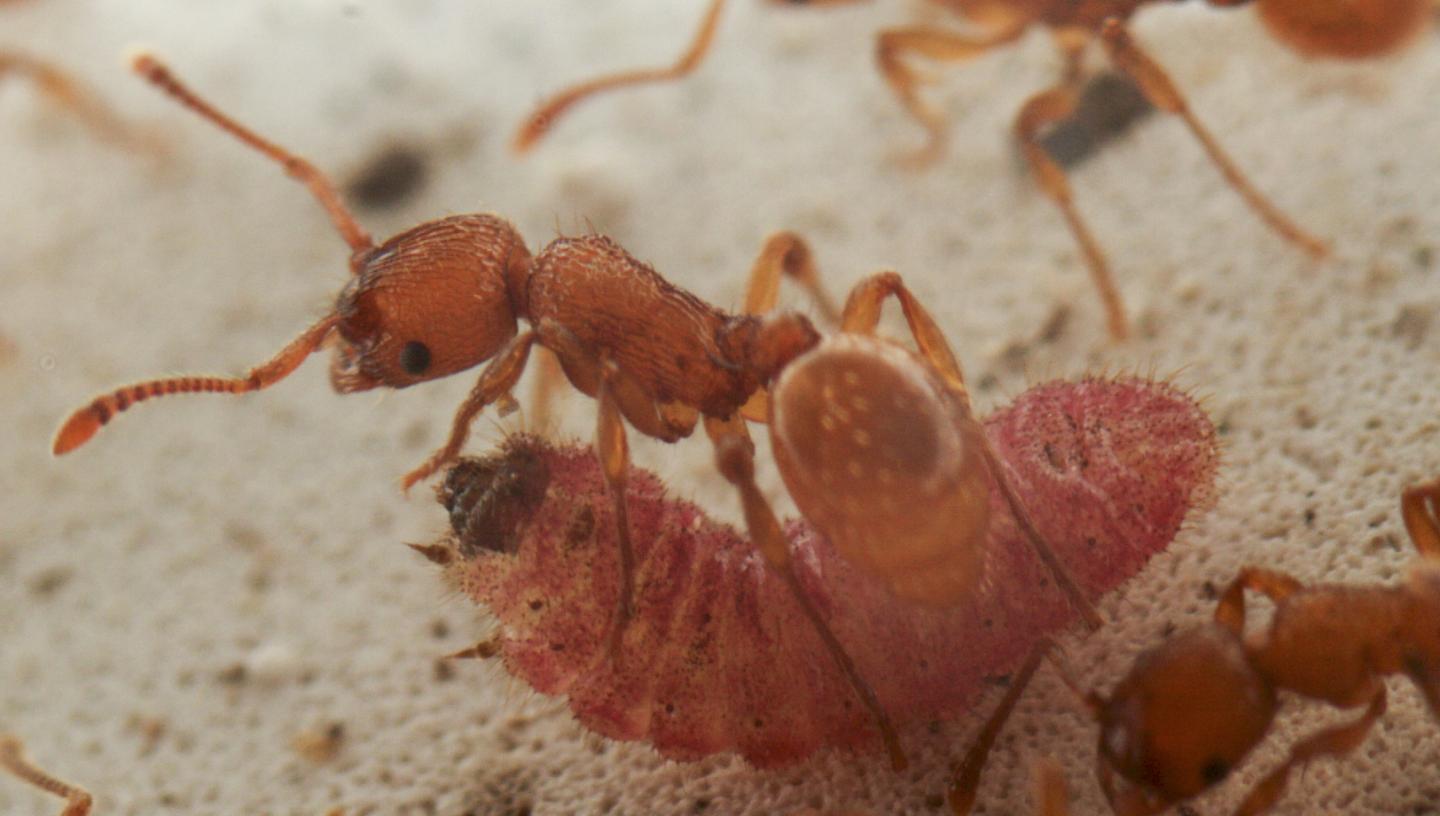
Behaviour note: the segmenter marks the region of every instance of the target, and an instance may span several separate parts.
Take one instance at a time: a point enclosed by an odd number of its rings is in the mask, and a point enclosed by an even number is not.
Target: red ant
[[[507,399],[536,344],[554,353],[571,385],[599,402],[595,444],[614,506],[623,581],[609,644],[613,655],[632,613],[634,570],[625,495],[629,458],[624,420],[646,435],[671,443],[690,434],[702,417],[721,471],[739,490],[752,540],[770,565],[786,578],[833,657],[876,722],[897,767],[905,764],[893,728],[868,684],[796,583],[787,543],[774,514],[753,479],[754,448],[745,421],[771,421],[773,443],[792,493],[847,556],[884,575],[899,596],[933,604],[957,602],[973,589],[975,554],[954,543],[983,541],[989,507],[978,501],[993,480],[1042,561],[1093,627],[1099,618],[1035,529],[971,410],[959,365],[934,320],[893,271],[876,275],[854,287],[840,317],[841,334],[824,340],[803,314],[772,311],[782,274],[797,278],[829,310],[806,244],[790,232],[771,237],[752,269],[743,314],[729,314],[674,286],[603,235],[555,239],[533,257],[512,225],[493,214],[458,215],[421,224],[377,245],[346,208],[331,181],[310,163],[259,136],[188,90],[152,55],[135,58],[135,71],[172,98],[276,162],[311,191],[350,248],[351,278],[332,309],[271,359],[239,378],[188,376],[141,382],[99,397],[67,418],[53,441],[57,456],[81,446],[118,413],[153,397],[196,392],[246,393],[274,386],[325,344],[335,345],[330,382],[338,393],[413,386],[490,361],[456,415],[446,444],[402,479],[406,489],[455,459],[483,407]],[[920,354],[873,337],[883,301],[898,298]],[[925,523],[905,502],[924,495],[943,524]],[[904,405],[869,403],[883,393],[905,395]],[[854,506],[877,497],[869,512]]]
[[[61,781],[35,766],[25,757],[21,742],[13,736],[0,734],[0,769],[28,783],[66,800],[66,805],[59,816],[88,816],[92,806],[92,796],[80,787]]]
[[[1356,720],[1318,731],[1293,745],[1287,760],[1258,783],[1235,811],[1238,816],[1254,816],[1271,810],[1283,794],[1291,771],[1315,758],[1346,755],[1357,748],[1387,708],[1386,676],[1403,674],[1412,679],[1434,716],[1440,717],[1440,493],[1439,479],[1403,490],[1400,505],[1406,529],[1419,554],[1406,583],[1399,586],[1306,585],[1290,575],[1262,567],[1246,567],[1223,592],[1212,622],[1179,634],[1142,654],[1107,698],[1093,692],[1083,696],[1099,726],[1097,774],[1103,791],[1118,816],[1153,815],[1195,797],[1221,781],[1265,738],[1279,708],[1279,692],[1290,692],[1339,707],[1366,709]],[[1276,605],[1267,628],[1246,636],[1246,590],[1262,593]],[[957,813],[968,813],[974,779],[958,782],[951,796]],[[1017,698],[1039,659],[1034,657],[1010,691]],[[986,729],[995,732],[1014,701],[1008,696]]]
[[[1060,83],[1027,99],[1016,118],[1013,129],[1045,195],[1059,207],[1082,252],[1105,307],[1111,336],[1122,340],[1128,333],[1128,321],[1105,256],[1076,207],[1065,171],[1042,147],[1044,131],[1075,113],[1083,84],[1082,60],[1090,44],[1099,39],[1114,67],[1134,81],[1155,108],[1181,117],[1228,182],[1271,229],[1315,258],[1328,254],[1327,243],[1298,227],[1254,187],[1198,119],[1166,72],[1132,39],[1126,24],[1139,7],[1154,4],[1152,0],[930,0],[966,19],[978,31],[954,32],[931,24],[887,29],[877,35],[875,54],[881,74],[907,111],[928,132],[928,144],[915,156],[918,164],[937,158],[943,146],[947,128],[944,115],[920,98],[921,78],[907,61],[917,57],[939,62],[964,62],[1016,41],[1033,26],[1042,25],[1051,30],[1065,61]],[[1390,53],[1411,39],[1426,26],[1432,0],[1255,0],[1259,15],[1273,37],[1305,56],[1359,59]],[[511,142],[518,153],[530,149],[566,110],[591,95],[618,87],[678,79],[694,71],[710,47],[725,0],[712,0],[701,26],[683,57],[673,67],[618,73],[571,86],[546,100],[525,121]],[[858,2],[854,0],[769,0],[779,4],[816,6]],[[1206,0],[1213,7],[1248,5],[1253,0]]]

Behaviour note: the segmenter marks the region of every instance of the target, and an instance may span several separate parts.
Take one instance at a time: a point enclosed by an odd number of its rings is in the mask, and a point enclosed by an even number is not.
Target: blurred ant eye
[[[1228,774],[1230,769],[1229,765],[1223,760],[1217,757],[1210,760],[1202,769],[1202,779],[1209,785],[1213,785],[1218,783],[1224,779]]]
[[[410,341],[402,348],[400,356],[400,364],[405,371],[412,375],[421,375],[427,370],[431,362],[431,352],[424,343],[417,341]]]

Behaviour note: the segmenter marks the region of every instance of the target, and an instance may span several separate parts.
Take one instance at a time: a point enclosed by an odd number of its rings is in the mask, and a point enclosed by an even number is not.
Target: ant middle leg
[[[1193,113],[1184,97],[1162,68],[1139,47],[1120,20],[1110,18],[1102,27],[1101,38],[1111,62],[1122,72],[1131,78],[1157,109],[1180,116],[1229,183],[1251,208],[1270,228],[1314,258],[1324,257],[1330,251],[1327,243],[1304,230],[1292,221],[1254,187]]]
[[[67,800],[60,816],[87,816],[91,811],[92,799],[90,794],[77,786],[62,781],[38,768],[26,758],[20,740],[10,735],[0,734],[0,769],[9,773],[28,783]]]
[[[752,540],[770,567],[783,577],[790,590],[850,685],[869,711],[879,730],[894,769],[899,772],[908,766],[895,729],[877,696],[808,596],[795,573],[788,542],[770,504],[764,497],[754,479],[754,446],[742,417],[738,415],[723,420],[706,417],[705,428],[715,448],[717,466],[724,477],[740,491],[747,529]]]

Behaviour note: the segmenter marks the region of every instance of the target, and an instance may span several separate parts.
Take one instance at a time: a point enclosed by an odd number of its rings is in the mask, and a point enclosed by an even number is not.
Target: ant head
[[[921,604],[949,605],[972,591],[981,571],[982,547],[989,523],[990,482],[984,465],[981,429],[927,365],[906,349],[867,335],[846,333],[832,336],[785,368],[773,386],[769,402],[772,448],[787,488],[804,516],[826,535],[847,559],[883,579],[897,596]]]
[[[1117,796],[1130,803],[1141,801],[1163,807],[1195,796],[1222,780],[1264,736],[1275,714],[1275,691],[1255,670],[1239,637],[1216,623],[1173,636],[1167,642],[1143,654],[1107,701],[1101,701],[1098,716],[1100,727],[1099,761],[1104,779],[1112,771],[1136,787]],[[1115,802],[1116,792],[1107,790]]]
[[[1431,0],[1258,0],[1256,9],[1272,36],[1303,55],[1330,58],[1361,59],[1379,56],[1396,50],[1411,40],[1426,26],[1432,10]]]
[[[488,359],[516,334],[519,305],[510,292],[523,290],[529,269],[530,255],[512,226],[493,215],[463,215],[426,223],[398,235],[362,257],[357,274],[341,292],[335,308],[338,343],[330,374],[335,390],[346,393],[380,387],[401,388],[461,371]]]

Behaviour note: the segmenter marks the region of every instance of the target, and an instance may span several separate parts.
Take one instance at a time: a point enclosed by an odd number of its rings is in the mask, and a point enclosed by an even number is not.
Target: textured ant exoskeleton
[[[1405,583],[1399,586],[1307,585],[1289,575],[1263,567],[1246,567],[1223,592],[1211,623],[1177,634],[1142,654],[1107,698],[1095,693],[1083,695],[1099,726],[1097,774],[1106,797],[1118,816],[1147,816],[1185,802],[1219,783],[1266,737],[1279,708],[1281,691],[1348,709],[1365,707],[1360,718],[1315,732],[1292,746],[1287,760],[1257,783],[1237,808],[1236,816],[1256,816],[1270,810],[1282,796],[1291,771],[1315,758],[1346,755],[1357,748],[1387,708],[1386,676],[1404,674],[1416,685],[1433,716],[1440,715],[1440,484],[1439,479],[1404,490],[1401,497],[1402,518],[1419,555]],[[1261,631],[1245,633],[1246,590],[1262,593],[1276,605],[1272,619]]]
[[[455,656],[499,658],[511,674],[543,693],[568,697],[568,707],[583,726],[610,739],[646,740],[667,758],[689,760],[732,749],[760,768],[799,762],[819,748],[869,742],[874,731],[789,587],[762,559],[749,539],[690,502],[671,496],[655,475],[633,467],[626,481],[636,576],[635,616],[618,655],[604,655],[605,637],[621,580],[611,507],[601,466],[587,447],[517,433],[483,458],[464,458],[449,470],[437,492],[449,515],[451,535],[416,549],[443,567],[446,584],[486,608],[498,624],[487,639]],[[1194,509],[1207,503],[1216,466],[1215,428],[1192,398],[1167,383],[1129,377],[1053,382],[1031,388],[984,420],[984,429],[1056,554],[1093,599],[1111,591],[1167,546]],[[968,712],[994,676],[1013,672],[1037,642],[1074,624],[1076,612],[1059,593],[1036,590],[1048,580],[997,488],[988,489],[993,516],[979,553],[977,586],[953,607],[897,603],[893,592],[864,562],[854,563],[810,524],[795,519],[784,526],[798,582],[874,688],[882,707],[899,726],[947,720]],[[867,504],[883,505],[883,492]]]
[[[1065,60],[1060,83],[1027,99],[1016,118],[1013,129],[1045,195],[1059,207],[1080,248],[1106,309],[1110,333],[1117,339],[1128,335],[1128,320],[1103,252],[1078,212],[1064,168],[1042,147],[1046,130],[1075,113],[1083,85],[1083,56],[1092,42],[1101,41],[1113,66],[1133,80],[1157,109],[1180,116],[1229,183],[1271,229],[1315,258],[1328,254],[1327,244],[1295,224],[1255,188],[1197,118],[1169,76],[1130,36],[1126,23],[1140,7],[1159,3],[1154,0],[930,0],[964,18],[973,28],[958,32],[927,24],[883,30],[876,39],[875,58],[887,83],[909,113],[928,133],[927,145],[916,155],[917,163],[933,160],[942,150],[947,129],[946,118],[918,94],[923,79],[907,61],[916,57],[938,62],[963,62],[1015,42],[1033,26],[1042,25],[1052,32]],[[1304,56],[1359,59],[1391,53],[1410,40],[1428,24],[1432,0],[1253,0],[1260,16],[1272,36]],[[671,68],[630,71],[594,79],[563,90],[542,103],[526,120],[512,141],[517,152],[529,149],[552,127],[556,119],[576,103],[599,92],[630,85],[677,79],[693,71],[710,47],[725,0],[712,0],[700,29],[683,57]],[[814,6],[852,3],[860,0],[769,0],[776,5]],[[1214,7],[1247,6],[1252,0],[1207,0]]]
[[[59,816],[86,816],[91,812],[92,796],[82,788],[58,779],[37,767],[26,758],[20,740],[7,734],[0,734],[0,769],[28,783],[67,800]]]
[[[990,513],[985,499],[993,482],[1051,575],[1092,627],[1099,617],[1036,530],[971,409],[959,366],[934,320],[893,271],[874,275],[854,287],[839,319],[841,333],[825,340],[799,312],[772,312],[783,274],[799,279],[831,314],[806,244],[790,232],[771,237],[752,269],[743,314],[730,314],[673,285],[603,235],[556,239],[532,256],[515,228],[495,214],[458,215],[421,224],[377,245],[346,208],[329,179],[310,163],[257,135],[186,89],[157,58],[141,54],[134,69],[168,95],[275,161],[310,189],[350,248],[351,278],[332,309],[267,362],[239,378],[185,376],[142,382],[102,395],[72,414],[57,432],[52,450],[61,455],[85,443],[118,413],[153,397],[202,392],[240,394],[267,388],[291,374],[313,351],[334,344],[330,383],[340,393],[412,386],[490,361],[458,410],[446,444],[402,480],[407,489],[455,459],[483,407],[508,398],[536,344],[554,353],[571,384],[599,402],[595,444],[613,501],[622,579],[609,649],[615,654],[633,610],[634,579],[625,492],[629,458],[624,420],[645,435],[671,443],[690,434],[702,418],[721,472],[739,489],[752,541],[789,583],[825,644],[878,725],[896,766],[904,763],[895,733],[868,684],[796,583],[786,538],[753,478],[754,450],[745,421],[767,421],[792,496],[848,557],[883,576],[899,597],[935,605],[953,605],[972,591],[976,578],[974,544],[984,540]],[[899,299],[919,354],[873,336],[885,298]],[[934,518],[908,508],[916,496],[925,496]]]

